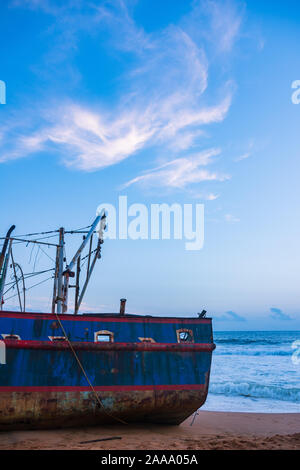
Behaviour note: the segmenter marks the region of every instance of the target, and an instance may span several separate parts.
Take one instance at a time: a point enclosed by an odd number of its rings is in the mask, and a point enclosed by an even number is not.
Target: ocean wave
[[[293,352],[292,350],[288,351],[265,350],[233,350],[229,351],[224,349],[218,349],[218,347],[217,347],[214,353],[214,355],[222,355],[228,356],[226,355],[233,356],[237,355],[240,356],[292,356]]]
[[[222,339],[214,338],[216,344],[222,344],[243,345],[248,345],[252,344],[259,345],[271,345],[282,344],[287,343],[285,344],[290,344],[291,341],[286,339],[284,342],[282,339],[254,339],[244,338],[246,339],[238,338],[230,338]]]
[[[216,395],[235,396],[240,396],[254,398],[262,398],[300,403],[300,388],[287,388],[272,386],[263,385],[255,383],[240,382],[240,383],[227,382],[222,384],[211,383],[209,388],[209,392]]]

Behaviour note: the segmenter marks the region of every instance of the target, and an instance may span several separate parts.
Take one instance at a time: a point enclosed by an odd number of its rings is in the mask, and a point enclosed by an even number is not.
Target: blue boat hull
[[[5,350],[5,363],[0,365],[0,429],[43,428],[124,422],[152,422],[168,424],[179,424],[204,404],[207,395],[213,347],[211,319],[197,319],[126,316],[122,318],[117,315],[107,316],[59,315],[70,342],[63,338],[63,332],[54,315],[0,312],[0,332]],[[191,341],[185,343],[179,342],[180,331],[189,331]],[[112,335],[110,342],[97,342],[98,332]]]

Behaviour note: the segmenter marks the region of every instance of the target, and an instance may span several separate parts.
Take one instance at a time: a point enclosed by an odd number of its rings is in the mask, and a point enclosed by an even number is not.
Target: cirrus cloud
[[[56,19],[51,32],[57,33],[65,49],[65,37],[71,37],[75,44],[74,51],[81,48],[79,36],[83,29],[107,43],[108,48],[114,47],[119,54],[131,53],[131,59],[123,75],[118,99],[111,109],[101,104],[101,96],[93,103],[66,98],[63,104],[48,107],[44,104],[34,107],[35,113],[26,110],[27,126],[7,120],[8,124],[0,142],[1,162],[23,157],[30,154],[44,151],[58,153],[66,166],[85,171],[95,171],[118,163],[153,146],[159,155],[169,155],[168,161],[128,181],[126,186],[143,182],[153,186],[157,182],[173,187],[185,187],[195,182],[210,181],[224,181],[229,176],[203,168],[203,145],[200,138],[204,135],[204,128],[212,124],[221,123],[226,117],[231,106],[234,84],[228,79],[219,83],[216,89],[209,86],[210,54],[212,46],[220,53],[220,40],[222,44],[222,53],[229,53],[237,38],[243,14],[230,2],[226,2],[226,9],[218,2],[212,1],[194,2],[192,10],[176,25],[170,25],[158,31],[147,33],[134,20],[127,2],[120,0],[112,2],[91,1],[88,8],[89,21],[79,21],[82,26],[75,30],[76,18],[81,18],[84,4],[81,0],[69,2],[59,9],[57,2],[49,0],[45,3],[35,0],[27,0],[25,4],[15,1],[15,7],[39,8]],[[201,20],[205,25],[200,34],[194,27]],[[72,31],[61,34],[62,25]],[[205,154],[210,155],[211,148]]]

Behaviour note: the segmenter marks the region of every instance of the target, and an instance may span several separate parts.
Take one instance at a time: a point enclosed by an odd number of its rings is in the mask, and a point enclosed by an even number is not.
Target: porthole
[[[189,329],[180,329],[176,331],[177,335],[177,342],[180,343],[193,343],[194,341],[193,331]]]

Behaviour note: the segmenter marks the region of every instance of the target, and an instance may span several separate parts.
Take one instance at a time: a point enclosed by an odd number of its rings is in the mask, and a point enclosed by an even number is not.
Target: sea
[[[214,332],[214,341],[217,347],[213,353],[209,390],[207,399],[201,410],[214,411],[225,411],[267,413],[291,413],[300,412],[300,331],[253,331],[231,332]]]

